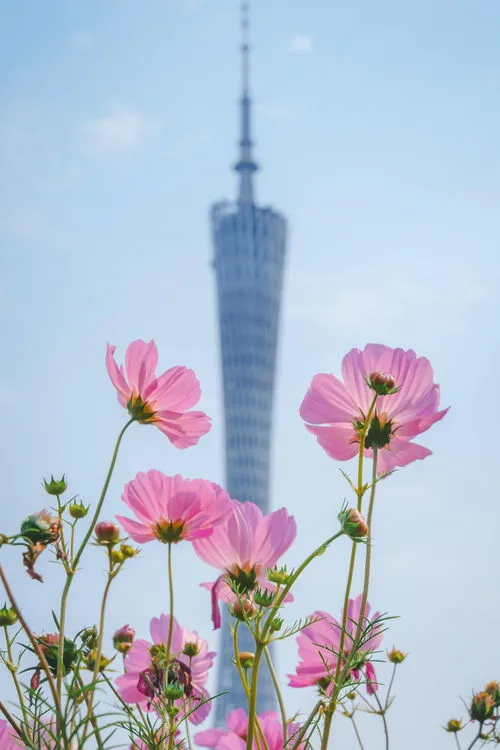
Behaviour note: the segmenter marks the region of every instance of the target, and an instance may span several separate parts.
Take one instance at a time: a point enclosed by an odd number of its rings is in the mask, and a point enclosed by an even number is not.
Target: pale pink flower
[[[317,611],[311,616],[317,620],[304,628],[297,638],[300,661],[295,674],[289,675],[291,688],[318,685],[328,692],[332,690],[332,683],[337,665],[341,639],[343,614],[340,623],[327,612]],[[356,654],[363,660],[357,669],[352,670],[353,677],[359,680],[361,672],[365,676],[368,694],[373,694],[378,688],[374,666],[368,658],[381,645],[383,625],[376,621],[381,615],[377,612],[370,618],[371,605],[367,602],[361,630],[365,633],[371,622],[375,624],[363,639],[363,643]],[[343,651],[344,658],[351,653],[361,614],[362,594],[355,599],[349,599]]]
[[[216,729],[199,732],[194,736],[197,745],[215,750],[245,750],[248,727],[248,716],[245,710],[240,708],[231,712],[226,720],[227,729],[218,730]],[[268,710],[258,715],[258,720],[268,746],[270,750],[283,750],[284,746],[283,728],[281,718],[277,711]],[[293,722],[288,722],[288,741],[292,746],[294,737],[300,729],[300,725]],[[299,745],[300,750],[306,749],[306,743],[302,741]],[[257,748],[261,746],[254,741],[254,747]]]
[[[208,651],[208,643],[196,634],[180,626],[174,618],[170,654],[167,660],[167,648],[170,617],[167,614],[151,620],[150,627],[152,642],[140,639],[135,639],[125,658],[125,673],[116,679],[117,688],[123,700],[129,703],[138,704],[145,710],[158,709],[163,686],[176,681],[184,690],[184,697],[174,702],[184,713],[193,710],[188,720],[194,724],[200,724],[209,714],[211,707],[211,701],[200,705],[200,701],[206,700],[210,697],[205,688],[209,672],[216,654]]]
[[[195,551],[202,560],[222,572],[215,582],[202,584],[212,592],[212,618],[215,629],[220,627],[221,621],[217,600],[232,604],[237,603],[237,597],[227,582],[227,578],[239,586],[240,593],[244,598],[258,588],[274,592],[275,586],[267,580],[267,570],[274,567],[281,556],[288,550],[296,537],[296,522],[288,513],[286,509],[282,508],[264,516],[258,506],[250,502],[234,502],[232,514],[207,538],[195,540],[193,544]]]
[[[194,372],[186,367],[173,367],[157,377],[158,352],[154,340],[147,343],[139,339],[128,346],[125,359],[125,369],[117,365],[114,358],[115,346],[107,345],[106,366],[111,380],[117,392],[120,404],[129,411],[130,415],[140,423],[155,424],[177,448],[186,448],[196,444],[200,438],[210,430],[211,420],[205,413],[198,411],[188,411],[199,402],[201,395],[199,383]]]
[[[3,719],[0,719],[0,750],[20,750],[18,749],[26,746],[24,744],[10,724],[10,723]]]
[[[300,408],[300,414],[306,423],[307,429],[316,436],[319,443],[332,458],[341,461],[354,457],[359,452],[359,430],[363,424],[375,394],[374,390],[368,386],[365,379],[374,376],[374,382],[396,383],[397,392],[377,397],[376,408],[368,433],[366,455],[372,457],[371,447],[377,442],[378,448],[378,469],[381,474],[432,454],[431,450],[410,441],[446,415],[448,409],[438,411],[439,401],[439,386],[434,383],[431,364],[425,357],[417,357],[412,350],[395,349],[377,344],[368,344],[363,351],[354,348],[342,360],[343,382],[331,374],[319,374],[314,377]]]
[[[191,480],[182,478],[180,475],[168,476],[157,470],[151,470],[146,473],[139,472],[135,478],[125,486],[122,498],[125,503],[136,515],[137,521],[120,516],[116,516],[126,531],[136,542],[143,543],[156,539],[166,543],[184,540],[190,541],[210,536],[217,525],[221,524],[232,511],[232,502],[227,493],[216,484],[206,480],[199,479]]]

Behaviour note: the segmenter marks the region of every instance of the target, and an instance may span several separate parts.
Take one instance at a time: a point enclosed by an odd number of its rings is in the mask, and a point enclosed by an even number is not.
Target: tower
[[[238,177],[238,196],[235,203],[223,202],[214,205],[211,212],[215,270],[217,287],[225,420],[226,487],[232,498],[242,501],[253,500],[264,513],[269,512],[269,490],[272,416],[280,306],[285,255],[286,223],[282,215],[268,207],[259,207],[255,204],[253,179],[258,166],[254,160],[251,133],[251,104],[249,80],[248,4],[242,3],[242,57],[241,134],[238,160],[234,167]],[[217,691],[228,693],[216,701],[216,722],[220,727],[231,709],[246,706],[246,699],[233,663],[233,648],[229,635],[227,621],[223,621]],[[258,696],[258,710],[269,709],[275,705],[274,691],[267,667],[263,664]],[[251,643],[245,636],[246,626],[241,626],[240,650],[249,650]]]

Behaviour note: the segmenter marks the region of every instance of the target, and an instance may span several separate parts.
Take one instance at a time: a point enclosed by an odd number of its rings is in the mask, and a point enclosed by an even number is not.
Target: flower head
[[[120,404],[127,409],[132,418],[143,424],[155,424],[177,448],[186,448],[196,444],[200,438],[210,430],[211,422],[209,417],[201,411],[188,411],[199,402],[201,394],[199,383],[193,371],[184,367],[174,367],[157,377],[158,352],[155,343],[136,340],[128,346],[125,359],[125,368],[117,365],[114,358],[115,346],[107,345],[106,366],[111,380],[117,392]]]
[[[378,473],[384,473],[430,455],[430,450],[411,441],[443,417],[449,409],[439,411],[439,386],[434,383],[432,367],[426,358],[417,356],[412,350],[395,349],[377,344],[368,344],[363,351],[354,348],[344,358],[342,364],[343,382],[331,374],[315,375],[300,408],[300,414],[309,430],[328,454],[336,460],[347,460],[355,456],[359,450],[360,432],[367,428],[365,455],[370,456],[375,445],[378,449]],[[379,393],[370,425],[364,425],[375,394]]]
[[[208,538],[196,540],[193,546],[199,557],[205,562],[221,571],[221,576],[213,583],[201,584],[212,592],[212,616],[214,628],[220,627],[221,621],[217,601],[219,599],[233,605],[237,603],[238,599],[228,582],[237,587],[242,597],[251,597],[256,589],[275,591],[275,585],[268,580],[267,570],[275,566],[279,558],[288,550],[296,537],[296,523],[284,507],[264,516],[258,506],[250,502],[241,503],[234,502],[232,513]]]
[[[495,705],[495,701],[490,692],[484,691],[473,694],[469,708],[469,712],[471,720],[476,720],[482,722],[491,717],[493,713]]]
[[[230,713],[226,721],[226,729],[213,729],[200,732],[195,735],[197,745],[218,750],[245,750],[245,745],[248,729],[248,715],[244,709],[240,708]],[[258,721],[264,735],[269,750],[281,750],[285,747],[284,742],[282,721],[280,715],[275,711],[269,710],[258,715]],[[290,747],[293,743],[293,738],[300,729],[300,725],[293,722],[288,722],[288,735]],[[299,750],[304,750],[307,746],[305,742],[301,742],[298,746]]]
[[[125,654],[129,651],[133,643],[135,636],[135,630],[127,624],[114,632],[112,639],[114,648],[120,653]]]
[[[315,611],[312,616],[316,620],[302,630],[297,639],[300,661],[295,674],[289,675],[291,687],[320,686],[328,692],[330,691],[338,661],[342,630],[341,624],[329,614],[321,611]],[[351,675],[358,680],[362,672],[365,676],[368,694],[372,694],[377,691],[378,687],[375,671],[372,663],[367,659],[379,646],[382,640],[382,629],[377,623],[380,613],[376,612],[370,620],[369,616],[371,608],[367,601],[362,629],[365,635],[355,654],[356,659],[351,668]],[[352,655],[361,612],[362,594],[355,599],[349,599],[346,623],[346,631],[343,646],[343,660]]]
[[[197,479],[193,480],[185,479],[178,475],[171,477],[155,470],[151,470],[146,473],[138,473],[135,479],[126,485],[122,497],[127,506],[136,514],[137,521],[119,516],[117,518],[127,532],[136,542],[143,543],[156,539],[165,543],[174,543],[184,540],[190,541],[211,535],[215,527],[223,522],[232,511],[232,502],[227,494],[216,484],[206,480]]]
[[[207,642],[199,637],[197,633],[183,628],[174,619],[169,653],[167,653],[170,618],[166,615],[151,619],[150,630],[152,642],[136,638],[125,658],[125,674],[116,679],[116,684],[123,700],[129,703],[139,704],[145,710],[157,709],[164,698],[164,691],[169,685],[176,684],[182,688],[184,697],[176,700],[174,705],[185,712],[192,711],[188,719],[194,724],[199,724],[208,716],[211,706],[210,702],[199,704],[209,697],[205,687],[208,677],[208,672],[213,663],[215,652],[209,652]],[[185,655],[186,644],[197,644],[197,653],[193,656]]]

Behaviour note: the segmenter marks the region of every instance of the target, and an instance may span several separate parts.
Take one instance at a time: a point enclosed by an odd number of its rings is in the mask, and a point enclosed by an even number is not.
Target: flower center
[[[155,412],[152,406],[149,402],[143,400],[140,395],[132,393],[130,398],[127,404],[127,408],[131,416],[137,421],[141,423],[150,423],[155,422]]]
[[[153,530],[157,538],[164,543],[177,543],[183,538],[184,526],[184,521],[180,520],[174,521],[173,522],[162,518],[158,521]]]

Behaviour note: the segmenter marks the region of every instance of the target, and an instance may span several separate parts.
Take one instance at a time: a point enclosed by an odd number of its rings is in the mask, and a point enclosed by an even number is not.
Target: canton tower
[[[253,145],[251,135],[251,102],[249,85],[248,4],[242,3],[242,41],[241,45],[242,93],[240,102],[241,132],[238,160],[234,166],[238,182],[238,194],[235,203],[225,201],[214,205],[211,214],[214,255],[213,267],[216,275],[225,421],[226,487],[231,497],[240,501],[250,500],[258,505],[264,514],[270,511],[269,495],[272,419],[278,333],[286,238],[286,222],[283,216],[269,207],[258,207],[254,200],[254,174],[259,168],[253,157]],[[233,660],[233,650],[227,619],[223,619],[217,691],[227,693],[216,700],[216,725],[222,725],[228,713],[236,707],[246,707],[247,703]],[[267,665],[262,662],[258,696],[258,711],[273,708],[275,704],[274,690]],[[253,650],[248,630],[242,622],[240,629],[240,651]]]

